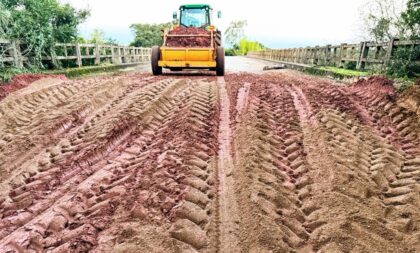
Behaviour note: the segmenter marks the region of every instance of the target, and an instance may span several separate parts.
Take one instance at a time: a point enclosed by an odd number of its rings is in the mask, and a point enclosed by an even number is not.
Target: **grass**
[[[317,69],[319,69],[334,73],[345,77],[355,77],[366,76],[370,75],[370,73],[366,71],[351,70],[347,69],[329,66],[322,66]]]
[[[303,72],[314,75],[325,76],[329,76],[336,79],[341,79],[339,80],[356,77],[368,76],[372,75],[372,73],[364,71],[359,71],[340,68],[327,66],[321,66],[317,67],[313,67],[307,68],[303,70]]]
[[[132,63],[134,64],[114,65],[107,65],[91,66],[87,66],[79,68],[71,68],[52,70],[27,69],[8,68],[0,69],[0,85],[1,85],[10,81],[14,75],[27,73],[31,73],[50,74],[64,75],[69,78],[74,78],[87,75],[98,73],[105,73],[110,74],[118,72],[122,69],[136,65],[139,63]]]
[[[116,72],[123,68],[125,68],[130,66],[132,66],[128,64],[126,65],[111,65],[93,66],[89,66],[78,68],[71,68],[55,70],[51,70],[43,72],[43,73],[48,74],[61,74],[65,75],[69,78],[73,78],[81,76],[88,75],[96,73],[111,73]]]
[[[319,67],[314,67],[304,70],[304,72],[315,75],[326,76],[332,76],[333,78],[342,79],[357,77],[363,77],[381,74],[370,71],[360,71],[334,67],[330,66],[321,66]],[[384,76],[394,81],[394,86],[399,92],[403,91],[416,83],[416,78],[398,78],[382,74]]]

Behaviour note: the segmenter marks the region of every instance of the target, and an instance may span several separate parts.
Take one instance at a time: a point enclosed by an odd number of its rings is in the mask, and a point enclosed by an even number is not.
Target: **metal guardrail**
[[[94,64],[99,64],[103,61],[107,61],[113,64],[138,63],[150,61],[151,53],[151,49],[149,48],[112,45],[94,43],[96,44],[63,43],[59,43],[54,46],[54,52],[49,56],[45,56],[42,60],[47,61],[51,61],[54,63],[65,60],[75,61],[75,64],[80,67],[84,65],[84,59],[94,59]],[[30,56],[24,56],[21,52],[21,46],[18,41],[13,41],[0,38],[0,67],[8,66],[23,67],[24,63],[30,59]]]
[[[331,45],[311,47],[286,49],[272,49],[253,52],[249,52],[247,56],[270,60],[299,63],[313,65],[342,66],[347,62],[355,62],[357,69],[362,70],[366,68],[366,65],[381,65],[383,68],[392,59],[395,49],[399,47],[414,47],[420,45],[420,40],[402,41],[395,39],[387,43],[363,42],[356,44],[348,44],[344,43],[340,45]]]

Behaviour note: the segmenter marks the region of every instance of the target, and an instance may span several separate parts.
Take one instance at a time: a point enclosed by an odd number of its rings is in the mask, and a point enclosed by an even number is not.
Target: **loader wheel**
[[[224,76],[225,68],[225,57],[224,48],[222,47],[217,47],[216,56],[216,72],[217,76]]]
[[[153,75],[161,75],[162,73],[162,67],[158,66],[158,62],[160,59],[160,47],[158,46],[154,46],[152,47],[151,64]]]

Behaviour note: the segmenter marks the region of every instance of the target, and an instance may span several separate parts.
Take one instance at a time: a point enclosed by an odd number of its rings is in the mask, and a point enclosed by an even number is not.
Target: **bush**
[[[23,54],[29,58],[31,64],[39,67],[43,67],[42,60],[43,57],[50,54],[54,44],[58,42],[63,43],[69,43],[73,41],[77,38],[77,26],[85,20],[90,13],[86,10],[77,10],[68,4],[62,4],[57,0],[27,0],[23,1],[11,0],[1,0],[0,13],[7,12],[9,17],[6,23],[11,24],[3,26],[5,22],[0,22],[0,29],[4,38],[20,40]]]
[[[349,62],[345,62],[344,67],[345,69],[352,70],[356,70],[356,65],[357,63],[353,61],[347,61]]]
[[[395,77],[400,77],[404,78],[405,77],[412,78],[419,77],[420,70],[420,66],[419,62],[420,58],[420,47],[418,46],[412,47],[408,46],[406,47],[401,47],[397,48],[393,56],[391,61],[389,62],[387,67],[386,74]]]
[[[245,55],[250,51],[261,51],[264,47],[262,44],[256,41],[252,41],[248,40],[245,38],[244,38],[240,40],[239,44],[239,48],[241,55]]]
[[[228,56],[236,56],[237,54],[233,48],[228,48],[226,49],[225,50],[225,55]]]
[[[236,44],[234,44],[232,48],[226,49],[225,53],[228,57],[229,56],[245,55],[250,51],[259,51],[264,49],[265,47],[260,43],[256,41],[252,41],[245,39],[247,38],[243,38]]]
[[[171,23],[153,24],[145,24],[139,23],[137,24],[132,24],[130,27],[133,32],[135,35],[134,41],[132,42],[131,42],[130,46],[143,47],[161,46],[163,44],[163,40],[161,34],[161,30],[171,27]]]

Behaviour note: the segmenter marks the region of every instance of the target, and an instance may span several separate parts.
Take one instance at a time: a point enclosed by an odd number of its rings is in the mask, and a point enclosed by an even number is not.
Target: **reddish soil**
[[[63,75],[57,75],[37,74],[18,74],[20,75],[15,75],[10,82],[3,84],[0,85],[0,101],[10,93],[17,90],[21,89],[38,80],[44,78],[55,78],[64,80],[68,79]]]
[[[418,79],[416,85],[414,85],[405,90],[401,95],[399,100],[398,101],[401,106],[417,114],[417,115],[420,119],[420,79]]]
[[[241,73],[218,77],[153,76],[136,74],[94,77],[62,82],[37,83],[0,100],[0,252],[300,252],[366,252],[419,253],[420,212],[420,121],[412,106],[419,101],[416,88],[399,96],[386,80],[375,78],[348,86],[337,85],[333,82],[286,71],[259,75]]]
[[[171,47],[210,47],[211,45],[211,38],[209,37],[168,37],[166,42],[166,46]],[[203,28],[189,27],[184,27],[180,26],[169,32],[169,35],[210,35],[210,32]]]

